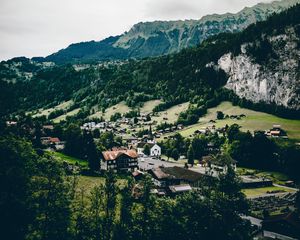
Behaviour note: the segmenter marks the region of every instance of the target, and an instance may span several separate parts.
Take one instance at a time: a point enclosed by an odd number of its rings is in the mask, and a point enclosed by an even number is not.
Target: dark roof
[[[137,148],[144,148],[145,145],[149,145],[150,149],[151,148],[156,144],[153,143],[141,142],[137,144]]]
[[[164,168],[159,167],[158,168],[152,169],[151,170],[152,173],[156,178],[161,180],[162,179],[171,179],[175,177],[173,176],[171,176],[171,175],[164,172],[163,169]]]
[[[158,178],[156,179],[178,179],[185,180],[189,182],[195,182],[202,178],[203,176],[202,174],[194,171],[188,170],[188,169],[176,166],[172,167],[168,167],[152,169],[152,173]]]

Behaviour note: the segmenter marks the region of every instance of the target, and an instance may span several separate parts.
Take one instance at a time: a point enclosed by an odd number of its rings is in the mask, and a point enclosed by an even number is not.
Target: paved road
[[[175,166],[184,167],[184,164],[182,163],[178,163],[174,162],[164,161],[157,159],[156,159],[149,157],[139,157],[138,160],[138,164],[141,170],[148,170],[162,166],[167,167],[173,167]],[[206,174],[205,168],[199,165],[195,165],[195,166],[189,168],[189,170],[190,170],[201,173],[202,174]],[[215,174],[217,177],[217,172],[214,172],[214,171],[210,173],[214,176]]]
[[[150,157],[139,157],[138,160],[138,164],[141,170],[148,170],[162,166],[167,167],[172,167],[177,166],[181,167],[185,166],[183,164],[171,162],[159,160],[160,159],[154,159]]]

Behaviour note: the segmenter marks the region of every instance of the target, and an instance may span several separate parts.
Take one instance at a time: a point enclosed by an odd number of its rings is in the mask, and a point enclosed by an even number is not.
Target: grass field
[[[273,124],[279,124],[287,133],[289,138],[294,139],[300,139],[300,120],[293,120],[277,117],[273,115],[261,112],[251,110],[232,105],[230,102],[222,102],[221,104],[214,108],[209,109],[207,114],[199,119],[198,123],[190,126],[179,132],[186,137],[194,133],[194,131],[198,129],[205,128],[214,124],[217,127],[222,127],[226,125],[226,124],[231,125],[235,123],[239,124],[242,128],[243,132],[248,130],[252,132],[256,130],[266,130],[272,128]],[[216,120],[216,111],[222,111],[226,115],[237,115],[244,114],[247,116],[240,120],[228,119],[220,120]],[[217,123],[209,123],[210,120],[215,120]]]
[[[65,120],[67,116],[73,116],[77,114],[80,110],[80,108],[77,108],[69,112],[67,112],[67,113],[57,117],[58,118],[53,119],[54,124],[55,123],[59,123],[61,121]]]
[[[132,109],[126,105],[125,102],[121,102],[117,104],[113,106],[112,106],[105,110],[105,113],[102,113],[102,111],[99,111],[89,116],[89,118],[99,118],[103,117],[106,120],[110,120],[110,117],[116,113],[118,112],[122,114],[129,112]]]
[[[33,116],[33,117],[37,117],[44,116],[48,117],[48,115],[52,112],[56,110],[61,110],[61,109],[63,110],[69,108],[73,103],[73,101],[71,100],[64,102],[52,108],[44,109],[39,109]]]
[[[105,110],[105,113],[102,113],[102,111],[98,111],[95,113],[89,116],[89,118],[99,118],[103,117],[106,120],[110,120],[110,117],[114,114],[118,112],[122,114],[124,114],[132,110],[134,110],[134,108],[128,107],[125,103],[124,101],[112,106]],[[140,112],[146,114],[151,113],[155,106],[159,105],[161,102],[161,100],[151,100],[146,102],[145,102],[141,108],[140,107]]]
[[[99,177],[85,176],[80,175],[79,177],[78,175],[78,184],[77,188],[80,189],[84,189],[86,193],[88,193],[96,186],[98,186],[105,183],[105,179],[103,177]]]
[[[151,100],[146,102],[142,105],[144,106],[140,108],[140,112],[146,114],[151,113],[153,111],[154,107],[155,107],[161,103],[163,102],[160,100]]]
[[[184,103],[180,104],[179,104],[172,107],[164,111],[159,112],[158,111],[157,116],[153,116],[152,119],[153,120],[157,121],[159,123],[165,122],[169,123],[173,123],[177,121],[178,119],[178,115],[182,112],[187,110],[189,105],[189,102]],[[164,120],[163,118],[167,118],[169,120]]]
[[[58,152],[51,152],[52,155],[58,160],[63,162],[64,161],[71,164],[76,164],[77,162],[80,166],[84,167],[87,167],[88,166],[88,162],[81,159],[80,159],[66,155],[62,153]]]
[[[261,196],[267,194],[269,193],[267,192],[278,191],[279,191],[283,193],[286,192],[295,192],[295,191],[289,188],[287,188],[276,186],[272,186],[270,187],[257,188],[249,189],[243,189],[242,191],[248,198]]]

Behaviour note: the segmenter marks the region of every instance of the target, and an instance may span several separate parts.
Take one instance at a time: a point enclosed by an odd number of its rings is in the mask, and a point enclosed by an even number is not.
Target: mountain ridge
[[[44,61],[52,61],[61,64],[71,62],[81,62],[111,60],[119,60],[131,58],[143,58],[164,55],[178,52],[185,48],[197,46],[203,41],[208,38],[223,32],[237,32],[241,31],[251,24],[264,20],[271,15],[282,11],[300,2],[299,0],[287,0],[283,1],[276,1],[269,3],[260,3],[252,7],[247,7],[237,13],[215,14],[204,16],[199,20],[160,21],[148,22],[141,22],[134,25],[129,31],[117,36],[107,38],[100,41],[91,41],[72,44],[68,47],[46,57]]]

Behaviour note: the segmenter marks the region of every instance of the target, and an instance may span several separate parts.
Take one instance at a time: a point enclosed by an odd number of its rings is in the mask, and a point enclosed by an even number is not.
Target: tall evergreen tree
[[[83,136],[84,148],[86,159],[87,159],[89,164],[89,168],[93,171],[99,171],[100,167],[100,157],[93,138],[92,134],[88,132],[84,133]]]
[[[194,145],[190,144],[187,154],[188,162],[190,164],[193,166],[194,164],[194,160],[195,156],[193,146]]]

